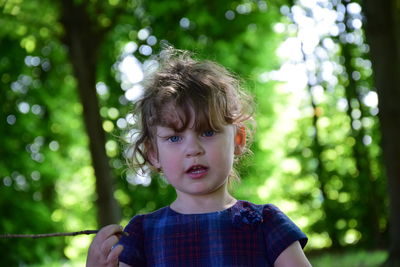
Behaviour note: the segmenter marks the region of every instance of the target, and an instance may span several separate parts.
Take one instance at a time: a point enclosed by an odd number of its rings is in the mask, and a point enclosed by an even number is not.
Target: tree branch
[[[61,233],[57,233],[37,234],[6,234],[0,235],[0,238],[42,238],[46,237],[65,236],[73,236],[86,234],[86,235],[99,233],[97,232],[100,230],[86,230],[82,231],[75,232]]]
[[[57,233],[37,234],[6,234],[0,235],[0,239],[17,238],[35,238],[33,239],[40,238],[48,237],[65,236],[73,236],[87,234],[85,235],[96,234],[100,231],[98,230],[86,230],[82,231],[74,232],[61,233]],[[126,232],[122,231],[115,234],[127,236],[130,235]]]

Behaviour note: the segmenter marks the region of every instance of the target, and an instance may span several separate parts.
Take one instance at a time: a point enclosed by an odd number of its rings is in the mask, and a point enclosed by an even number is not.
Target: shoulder
[[[163,207],[159,209],[152,212],[141,214],[136,215],[130,220],[133,221],[144,220],[156,218],[160,217],[165,216],[168,210],[168,207]]]
[[[257,215],[262,217],[262,220],[268,219],[275,216],[284,215],[282,211],[279,208],[272,204],[257,204],[247,201],[239,200],[235,206],[234,205],[233,209],[235,212],[239,212],[243,214],[252,214]]]
[[[247,207],[251,207],[254,209],[260,210],[265,211],[263,210],[270,211],[277,211],[281,212],[279,208],[273,204],[267,203],[269,204],[256,204],[252,202],[244,200],[238,200],[236,204],[235,205],[237,206],[246,208]]]
[[[264,220],[270,220],[279,219],[286,220],[290,220],[288,216],[281,210],[276,206],[273,204],[266,204],[262,205],[262,211]]]
[[[157,219],[161,217],[163,217],[167,215],[170,209],[167,206],[146,214],[141,215],[147,220],[148,219]]]
[[[284,215],[277,207],[271,204],[255,204],[251,202],[247,201],[239,200],[232,208],[233,220],[234,224],[241,225],[245,224],[250,225],[257,225],[261,223],[269,223],[277,219],[282,215]]]
[[[304,247],[307,240],[305,235],[295,223],[295,222],[290,219],[287,215],[276,206],[272,204],[266,204],[262,205],[262,209],[264,228],[267,234],[275,239],[278,238],[289,238],[291,235],[293,239],[292,241],[300,239],[302,247]]]
[[[139,232],[137,231],[143,229],[143,225],[150,221],[158,220],[162,217],[166,215],[167,211],[167,207],[163,207],[163,208],[157,210],[146,214],[142,214],[136,215],[130,220],[125,229],[128,233],[131,232]]]
[[[251,211],[258,214],[262,217],[262,222],[268,224],[278,224],[287,223],[294,224],[290,218],[282,211],[276,206],[273,204],[256,204],[246,201],[241,201],[242,204],[239,205],[241,209]]]

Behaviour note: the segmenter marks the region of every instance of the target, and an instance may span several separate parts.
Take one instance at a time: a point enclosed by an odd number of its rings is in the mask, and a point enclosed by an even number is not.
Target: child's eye
[[[215,131],[211,130],[208,130],[204,132],[203,133],[202,135],[206,137],[210,137],[215,135]]]
[[[168,141],[173,143],[178,142],[182,139],[181,138],[180,136],[172,136],[168,137],[167,141],[168,139]]]

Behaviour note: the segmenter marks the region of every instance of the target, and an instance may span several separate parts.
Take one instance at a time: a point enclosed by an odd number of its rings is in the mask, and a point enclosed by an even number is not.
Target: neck
[[[226,192],[221,195],[202,195],[196,196],[190,195],[190,196],[183,194],[178,194],[177,198],[170,206],[174,211],[185,214],[192,214],[207,213],[211,212],[220,211],[229,208],[235,204],[237,200],[228,193],[230,192]]]

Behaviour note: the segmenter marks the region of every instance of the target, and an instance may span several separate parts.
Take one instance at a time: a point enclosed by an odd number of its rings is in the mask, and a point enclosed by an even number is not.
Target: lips
[[[189,167],[186,172],[190,177],[195,178],[199,178],[205,175],[208,171],[208,167],[201,165],[194,165],[190,167]]]

